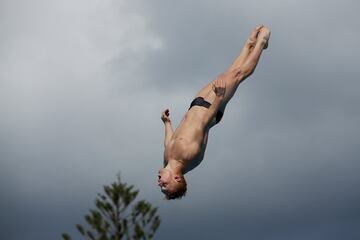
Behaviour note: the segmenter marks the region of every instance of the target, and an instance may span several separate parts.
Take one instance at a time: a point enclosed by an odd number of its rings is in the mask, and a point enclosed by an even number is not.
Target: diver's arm
[[[208,110],[206,116],[207,121],[209,121],[214,118],[219,108],[225,94],[226,89],[226,85],[224,80],[220,79],[218,79],[214,81],[213,86],[213,91],[214,91],[216,95],[214,100]]]
[[[162,112],[161,119],[163,121],[165,129],[164,147],[166,147],[166,146],[172,137],[173,135],[173,131],[170,118],[169,115],[169,109],[166,109],[166,110]]]
[[[221,103],[222,102],[222,98],[218,96],[216,96],[214,100],[211,104],[211,105],[208,110],[206,114],[206,120],[207,122],[214,118],[215,117]]]

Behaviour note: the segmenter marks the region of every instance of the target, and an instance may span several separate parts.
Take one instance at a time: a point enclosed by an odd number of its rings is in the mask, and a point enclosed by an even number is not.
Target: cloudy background
[[[61,232],[68,232],[78,239],[74,224],[81,223],[101,186],[111,182],[120,170],[123,179],[141,190],[140,196],[158,206],[162,222],[155,239],[360,239],[360,147],[360,91],[359,75],[360,3],[354,0],[336,1],[288,1],[282,0],[260,1],[193,1],[57,0],[0,0],[0,239],[59,239]],[[169,106],[174,126],[179,122],[196,92],[225,69],[237,55],[252,28],[262,22],[273,30],[269,48],[265,51],[255,73],[241,85],[227,108],[222,122],[211,131],[205,159],[198,168],[187,174],[188,195],[180,201],[165,202],[156,185],[156,173],[162,162],[163,127],[160,118],[161,111]]]

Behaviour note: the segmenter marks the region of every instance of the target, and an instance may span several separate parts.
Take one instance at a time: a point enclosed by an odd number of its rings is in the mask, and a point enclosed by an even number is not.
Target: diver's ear
[[[179,175],[175,175],[174,178],[176,182],[180,182],[181,181],[181,177]]]

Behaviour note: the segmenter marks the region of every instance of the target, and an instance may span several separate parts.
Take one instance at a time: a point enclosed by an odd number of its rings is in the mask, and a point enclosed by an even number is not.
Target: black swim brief
[[[194,106],[202,106],[206,108],[208,108],[212,105],[210,103],[203,99],[205,98],[202,97],[198,97],[194,99],[191,103],[189,109]],[[223,112],[222,111],[218,111],[216,115],[216,124],[219,123],[223,115]]]

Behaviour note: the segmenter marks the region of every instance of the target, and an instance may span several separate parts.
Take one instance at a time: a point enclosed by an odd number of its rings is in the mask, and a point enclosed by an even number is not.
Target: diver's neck
[[[174,173],[179,174],[183,174],[184,167],[185,167],[183,162],[182,162],[178,160],[173,159],[169,159],[168,162],[167,166],[164,168],[171,169]]]

